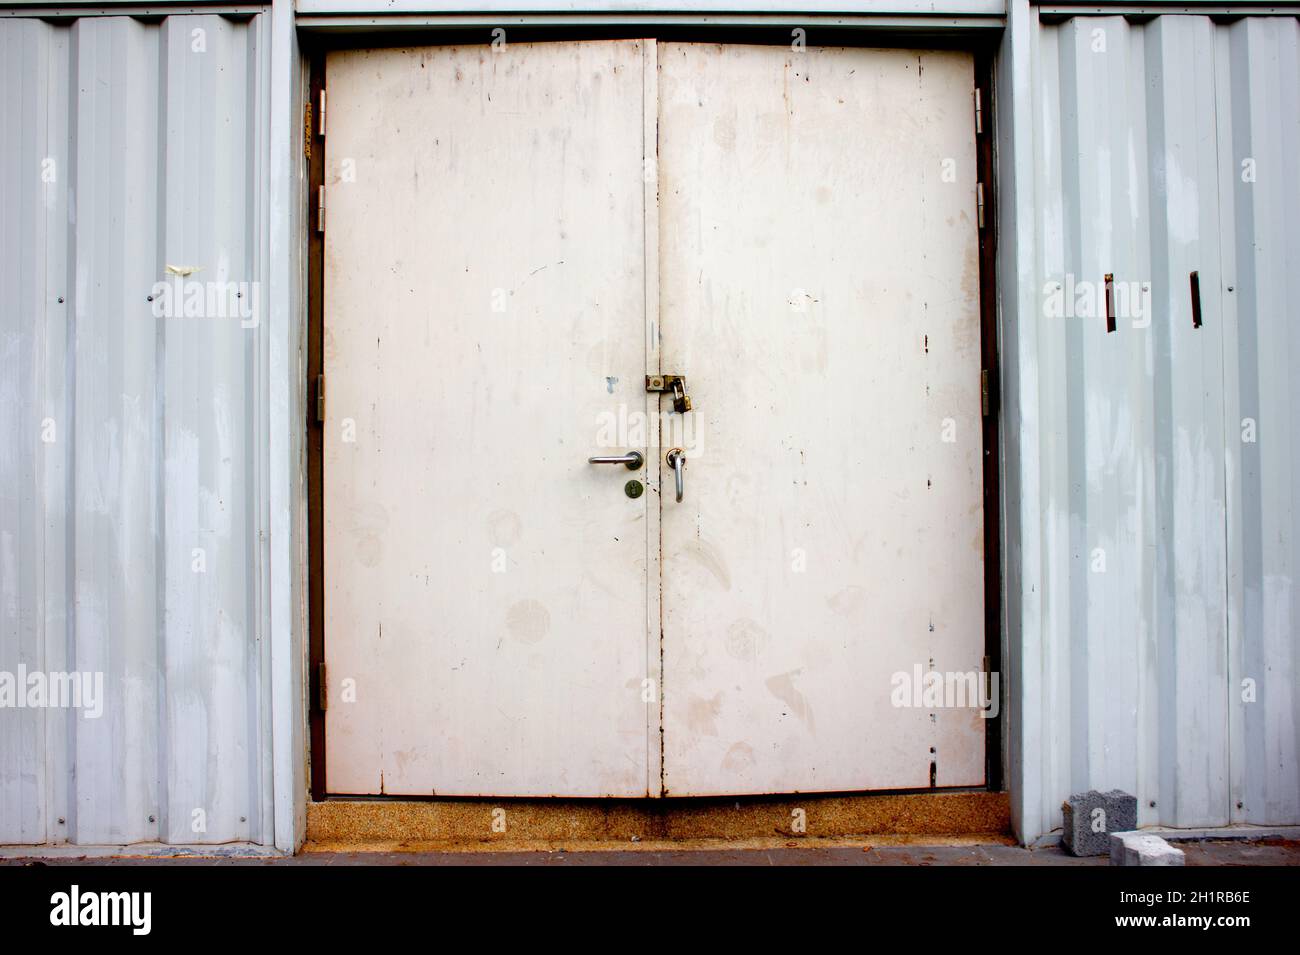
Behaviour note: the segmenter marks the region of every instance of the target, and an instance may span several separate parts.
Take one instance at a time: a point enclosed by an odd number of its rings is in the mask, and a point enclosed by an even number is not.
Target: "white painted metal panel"
[[[327,147],[324,480],[325,638],[328,680],[326,786],[339,793],[643,796],[657,779],[657,741],[649,737],[658,702],[647,690],[647,510],[654,496],[625,497],[624,483],[646,472],[586,463],[589,455],[646,449],[645,429],[634,423],[646,406],[646,201],[643,102],[646,43],[608,42],[348,51],[329,54]]]
[[[6,438],[0,456],[0,670],[15,672],[20,665],[39,671],[47,666],[46,605],[41,589],[47,553],[45,520],[59,521],[61,513],[45,511],[44,460],[38,455],[41,409],[47,407],[45,348],[62,353],[60,330],[35,326],[30,317],[41,312],[47,293],[45,255],[67,236],[57,219],[51,227],[45,204],[51,197],[38,185],[41,161],[50,154],[41,114],[53,66],[62,59],[59,41],[45,25],[28,21],[0,27],[0,122],[5,130],[0,165],[0,216],[4,254],[0,261],[0,431]],[[44,709],[0,710],[0,842],[43,843],[49,834],[45,753],[46,713]]]
[[[1213,28],[1207,19],[1166,17],[1152,24],[1141,36],[1145,68],[1146,146],[1137,130],[1132,135],[1147,158],[1149,180],[1145,189],[1135,184],[1132,194],[1148,196],[1146,239],[1144,250],[1141,225],[1135,231],[1134,280],[1147,273],[1151,294],[1146,308],[1127,319],[1131,335],[1149,331],[1150,342],[1131,364],[1129,381],[1151,389],[1151,414],[1135,431],[1155,450],[1141,503],[1155,502],[1142,523],[1154,519],[1155,555],[1146,547],[1142,575],[1152,574],[1155,604],[1138,649],[1144,724],[1138,735],[1147,749],[1136,758],[1140,780],[1137,789],[1159,809],[1166,824],[1187,827],[1228,823],[1228,726],[1226,564],[1225,550],[1223,317],[1220,257],[1222,226],[1215,183],[1218,161],[1215,139],[1214,78],[1203,65],[1213,59]],[[1123,724],[1107,735],[1123,735]],[[1125,500],[1121,515],[1134,503]]]
[[[270,93],[265,100],[265,147],[269,155],[264,175],[267,200],[258,232],[267,261],[265,399],[268,412],[261,420],[264,452],[258,467],[268,518],[261,549],[268,565],[262,621],[268,678],[264,685],[270,741],[261,748],[262,765],[267,769],[262,801],[272,814],[267,826],[279,851],[296,851],[306,839],[307,777],[310,754],[307,742],[306,673],[308,664],[307,567],[306,407],[306,241],[309,204],[303,116],[308,84],[308,69],[300,49],[290,0],[276,0],[269,20],[270,48],[261,63]]]
[[[76,530],[68,554],[73,622],[71,655],[78,670],[104,673],[105,688],[117,697],[108,719],[68,719],[76,790],[68,808],[79,832],[100,843],[140,841],[158,835],[160,678],[162,606],[157,589],[165,579],[157,548],[162,501],[157,469],[164,450],[154,397],[159,373],[156,341],[159,322],[153,321],[147,296],[158,278],[156,157],[159,149],[158,123],[147,115],[156,109],[159,91],[157,43],[140,25],[121,19],[80,20],[71,38],[78,67],[69,127],[76,146],[68,172],[78,227],[71,239],[75,287],[71,294],[69,363],[74,373],[67,429],[73,450],[71,522]]]
[[[1234,823],[1300,824],[1300,604],[1295,581],[1300,568],[1300,383],[1300,235],[1300,20],[1260,17],[1216,28],[1214,65],[1218,97],[1219,193],[1223,208],[1223,243],[1228,513],[1229,696],[1232,720],[1232,816]]]
[[[195,54],[193,27],[170,22],[164,27],[161,84],[168,93],[167,123],[162,131],[160,247],[166,263],[203,266],[192,277],[203,281],[206,293],[218,289],[231,317],[212,315],[201,321],[163,322],[157,343],[164,467],[161,475],[164,533],[171,546],[159,554],[166,583],[162,596],[166,636],[160,663],[169,686],[183,673],[203,674],[202,686],[164,696],[162,716],[166,726],[183,726],[197,737],[179,738],[163,750],[162,774],[171,809],[163,820],[165,842],[184,842],[192,830],[192,809],[202,806],[207,816],[225,821],[242,841],[266,826],[262,728],[267,704],[263,694],[268,645],[263,638],[258,602],[259,530],[266,518],[256,496],[242,490],[259,486],[257,473],[263,440],[254,402],[266,290],[244,277],[261,273],[261,216],[258,202],[231,203],[228,197],[256,197],[260,191],[259,167],[248,159],[262,155],[265,142],[259,101],[249,101],[262,72],[263,49],[255,37],[223,29],[224,21],[213,18],[196,25],[205,31],[202,58]],[[237,82],[212,83],[211,70],[241,78]],[[206,568],[195,573],[196,551]],[[228,295],[226,283],[245,283]]]
[[[1226,708],[1222,533],[1221,323],[1216,299],[1205,303],[1206,328],[1192,327],[1189,272],[1198,268],[1207,299],[1218,286],[1218,225],[1213,190],[1196,188],[1214,176],[1212,85],[1188,49],[1210,55],[1210,36],[1193,21],[1166,22],[1143,34],[1128,33],[1122,20],[1077,20],[1063,28],[1055,51],[1062,82],[1043,102],[1044,116],[1059,125],[1059,145],[1047,146],[1038,167],[1046,194],[1059,187],[1062,202],[1041,205],[1039,311],[1040,338],[1064,371],[1049,399],[1066,426],[1052,446],[1053,465],[1081,478],[1045,516],[1056,563],[1043,599],[1054,630],[1075,636],[1050,663],[1057,712],[1072,728],[1052,761],[1058,785],[1070,791],[1118,788],[1137,794],[1147,810],[1168,800],[1161,818],[1169,824],[1206,825],[1226,823]]]
[[[3,318],[10,441],[3,481],[6,534],[23,539],[21,556],[0,565],[0,593],[19,595],[4,602],[0,667],[103,673],[103,715],[89,719],[80,709],[0,710],[0,841],[81,843],[270,841],[271,790],[262,764],[269,740],[262,625],[264,511],[258,504],[263,327],[211,314],[158,316],[150,297],[169,264],[195,267],[190,280],[244,282],[247,295],[259,295],[265,276],[266,45],[262,18],[236,23],[217,16],[184,16],[149,24],[123,17],[89,18],[61,26],[18,20],[0,21],[0,41],[6,52],[0,97],[9,121],[3,141]]]
[[[1030,503],[1009,542],[1008,601],[1015,658],[1026,662],[1011,695],[1028,709],[1011,717],[1017,734],[1011,785],[1021,796],[1018,830],[1029,840],[1060,826],[1059,804],[1074,791],[1119,787],[1139,796],[1139,823],[1177,826],[1300,821],[1295,670],[1300,627],[1290,589],[1295,557],[1294,383],[1287,369],[1295,362],[1295,211],[1300,200],[1297,131],[1296,20],[1252,18],[1230,25],[1192,16],[1165,16],[1140,25],[1118,17],[1078,17],[1061,24],[1025,23],[1017,54],[1031,58],[1030,89],[1020,88],[1008,126],[1031,135],[1032,178],[1020,164],[1004,187],[1015,263],[1005,263],[1002,296],[1004,339],[1018,345],[1008,357],[1008,406],[1023,423],[1009,452],[1008,492]],[[1067,275],[1100,285],[1105,273],[1151,286],[1150,317],[1120,314],[1114,334],[1105,332],[1104,309],[1069,319],[1045,314],[1049,288]],[[1192,328],[1189,273],[1199,271],[1203,325]],[[1241,440],[1243,418],[1271,422],[1254,443]],[[1271,175],[1244,182],[1242,161],[1251,157]],[[1246,678],[1257,682],[1255,702],[1241,699]]]
[[[972,57],[963,53],[670,44],[660,46],[660,141],[662,370],[686,375],[695,407],[687,434],[684,501],[663,503],[664,789],[670,795],[976,786],[984,780],[984,722],[976,706],[933,707],[898,692],[895,675],[968,674],[975,693],[984,651],[978,274]]]

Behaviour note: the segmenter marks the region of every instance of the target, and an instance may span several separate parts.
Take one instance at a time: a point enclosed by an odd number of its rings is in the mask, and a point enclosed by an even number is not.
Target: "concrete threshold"
[[[307,851],[446,851],[566,847],[591,849],[682,848],[691,842],[720,841],[737,846],[753,840],[756,848],[815,840],[848,840],[857,844],[866,837],[906,840],[964,837],[984,842],[1008,840],[1011,831],[1008,794],[974,791],[908,794],[802,795],[732,799],[581,800],[577,799],[432,799],[426,800],[335,798],[308,804]]]
[[[587,854],[605,852],[643,854],[741,852],[788,850],[842,850],[865,851],[888,848],[900,849],[1016,846],[1014,838],[1003,833],[975,833],[958,836],[886,835],[859,837],[758,837],[734,839],[693,839],[634,841],[621,842],[609,839],[593,840],[583,839],[550,841],[509,838],[477,842],[354,842],[330,841],[306,843],[301,851],[306,854],[334,855],[345,854],[367,854],[401,856],[437,854],[446,855],[469,854],[512,855],[522,853]]]

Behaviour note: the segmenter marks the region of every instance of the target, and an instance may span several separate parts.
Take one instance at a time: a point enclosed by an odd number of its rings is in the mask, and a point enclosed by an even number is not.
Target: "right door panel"
[[[981,786],[985,770],[985,722],[973,699],[984,653],[981,464],[980,332],[972,57],[967,53],[666,44],[659,49],[660,310],[663,372],[686,375],[695,408],[682,503],[673,500],[671,472],[663,471],[664,792],[669,796]],[[924,688],[934,673],[948,687],[938,706]]]

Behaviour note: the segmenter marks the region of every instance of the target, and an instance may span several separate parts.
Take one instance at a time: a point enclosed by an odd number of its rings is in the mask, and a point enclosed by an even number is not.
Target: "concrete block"
[[[1095,790],[1073,795],[1062,805],[1064,825],[1062,844],[1074,856],[1092,856],[1105,855],[1110,851],[1109,834],[1116,832],[1127,832],[1136,829],[1137,823],[1136,813],[1137,805],[1136,797],[1118,790],[1102,793]]]
[[[1110,864],[1114,866],[1182,866],[1186,863],[1183,851],[1171,845],[1162,838],[1158,836],[1137,831],[1110,833]]]

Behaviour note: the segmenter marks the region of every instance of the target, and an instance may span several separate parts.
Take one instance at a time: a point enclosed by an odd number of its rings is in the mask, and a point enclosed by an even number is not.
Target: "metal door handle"
[[[589,457],[589,463],[596,464],[623,464],[630,470],[636,470],[640,468],[644,461],[643,455],[638,451],[633,450],[622,455],[602,455]]]
[[[684,450],[680,448],[673,448],[666,453],[665,460],[668,465],[673,468],[675,477],[676,502],[682,502],[684,489],[684,469],[686,462]]]
[[[1191,296],[1192,323],[1194,328],[1198,328],[1202,327],[1202,319],[1200,285],[1198,271],[1191,271],[1189,277]]]

